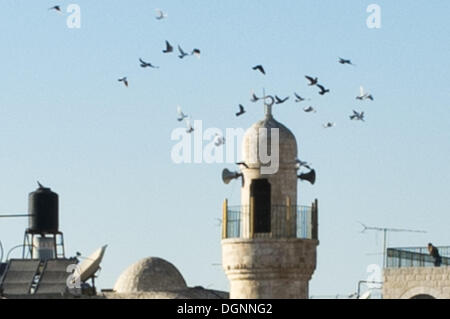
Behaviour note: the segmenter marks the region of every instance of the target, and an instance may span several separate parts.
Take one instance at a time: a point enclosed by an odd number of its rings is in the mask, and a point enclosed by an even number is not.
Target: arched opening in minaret
[[[254,214],[253,223],[253,227],[254,233],[271,233],[271,185],[267,179],[257,179],[253,180],[250,189],[250,196],[253,197],[254,206],[253,209]]]

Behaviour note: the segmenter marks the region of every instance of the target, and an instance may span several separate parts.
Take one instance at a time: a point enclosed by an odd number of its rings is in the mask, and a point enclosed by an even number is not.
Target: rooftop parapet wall
[[[419,296],[429,296],[438,299],[450,299],[450,267],[414,267],[410,268],[388,268],[384,270],[383,299],[409,299],[416,298]]]

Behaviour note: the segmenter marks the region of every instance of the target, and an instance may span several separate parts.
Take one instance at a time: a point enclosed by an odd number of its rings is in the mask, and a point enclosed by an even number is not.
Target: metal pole
[[[35,215],[29,214],[20,214],[18,215],[0,215],[0,218],[8,218],[23,217],[30,217]]]
[[[386,268],[386,249],[387,233],[387,229],[384,229],[384,233],[383,254],[383,267]]]
[[[0,243],[0,250],[1,248],[0,263],[1,263],[3,262],[4,252],[3,246],[1,240]]]
[[[227,232],[228,220],[227,216],[228,206],[228,201],[226,198],[223,203],[222,220],[222,239],[226,239],[228,231]]]

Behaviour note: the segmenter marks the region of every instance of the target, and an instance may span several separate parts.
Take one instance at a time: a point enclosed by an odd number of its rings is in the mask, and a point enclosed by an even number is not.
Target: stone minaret
[[[317,200],[311,207],[297,206],[297,142],[291,131],[273,118],[270,104],[266,106],[266,116],[247,130],[243,142],[242,160],[249,167],[241,166],[242,179],[241,206],[228,206],[228,200],[224,201],[223,214],[222,245],[222,264],[230,283],[230,299],[307,299],[309,282],[316,267],[316,248],[318,244],[317,217]],[[260,151],[272,157],[272,163],[267,163],[267,159],[260,157]],[[271,165],[278,167],[276,171],[264,172]]]

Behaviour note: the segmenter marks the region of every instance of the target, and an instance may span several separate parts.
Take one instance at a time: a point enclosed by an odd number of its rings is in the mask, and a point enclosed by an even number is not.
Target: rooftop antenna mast
[[[392,228],[374,227],[368,226],[360,222],[359,222],[363,228],[362,232],[360,233],[364,233],[367,231],[372,231],[383,232],[383,267],[386,268],[387,266],[386,262],[387,248],[387,236],[389,232],[399,232],[420,233],[426,233],[428,232],[422,230],[402,229]]]

